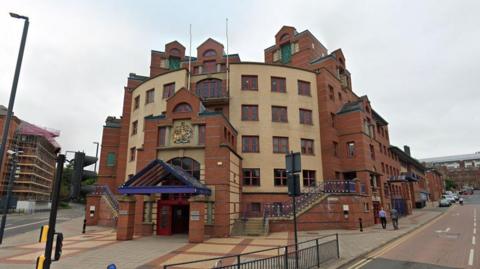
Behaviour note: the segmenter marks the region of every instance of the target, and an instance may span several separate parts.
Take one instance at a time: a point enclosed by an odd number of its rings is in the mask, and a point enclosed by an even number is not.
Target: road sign
[[[288,195],[292,197],[298,196],[301,194],[300,187],[300,178],[298,174],[287,174],[287,179]]]
[[[292,153],[294,152],[291,153],[286,155],[285,159],[286,163],[286,172],[289,173],[296,173],[301,172],[301,154],[300,152]]]

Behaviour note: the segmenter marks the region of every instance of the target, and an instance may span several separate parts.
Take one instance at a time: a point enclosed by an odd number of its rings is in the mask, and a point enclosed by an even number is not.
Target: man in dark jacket
[[[394,208],[393,207],[390,214],[391,214],[392,223],[395,230],[396,230],[400,229],[398,227],[398,219],[399,215],[397,210]]]

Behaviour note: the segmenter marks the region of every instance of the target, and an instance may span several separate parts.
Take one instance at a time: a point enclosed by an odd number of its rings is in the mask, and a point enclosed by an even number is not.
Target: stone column
[[[205,208],[206,202],[204,196],[197,196],[190,198],[189,203],[190,216],[189,217],[189,243],[200,243],[204,241],[205,233]]]
[[[133,240],[134,227],[135,213],[135,208],[136,200],[134,196],[124,196],[119,199],[120,206],[117,227],[117,240]]]
[[[146,236],[151,235],[153,234],[153,230],[152,211],[152,205],[155,200],[151,195],[144,197],[145,208],[146,214],[145,213],[145,218],[142,224],[142,236]]]

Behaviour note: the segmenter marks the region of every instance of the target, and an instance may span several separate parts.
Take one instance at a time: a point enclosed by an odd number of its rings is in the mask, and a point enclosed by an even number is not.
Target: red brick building
[[[298,33],[294,27],[283,26],[275,36],[275,44],[265,50],[265,63],[242,62],[237,54],[226,55],[222,44],[210,38],[197,47],[197,57],[185,56],[185,48],[177,41],[166,44],[164,52],[152,51],[149,77],[130,74],[124,92],[123,112],[120,118],[108,117],[104,127],[100,159],[99,184],[113,191],[113,195],[104,189],[88,199],[89,224],[114,222],[114,216],[118,215],[118,239],[129,239],[134,234],[167,234],[188,232],[191,241],[201,241],[204,235],[221,236],[244,232],[249,227],[258,227],[256,233],[291,229],[291,203],[287,193],[284,155],[291,151],[302,152],[301,186],[303,194],[297,198],[299,205],[299,226],[302,230],[329,228],[356,228],[361,217],[365,226],[374,224],[379,209],[403,206],[401,213],[410,214],[412,196],[408,189],[408,181],[400,178],[400,164],[397,154],[390,149],[388,123],[372,106],[367,96],[357,96],[353,90],[351,77],[342,51],[338,49],[330,53],[308,30]],[[105,207],[121,208],[109,215]],[[254,224],[258,217],[264,217],[260,224]]]
[[[420,160],[425,163],[426,166],[430,168],[437,169],[443,174],[444,179],[449,179],[454,181],[459,189],[462,189],[464,187],[471,187],[476,189],[480,189],[480,152],[472,154],[455,155],[451,156],[437,157],[424,159]]]

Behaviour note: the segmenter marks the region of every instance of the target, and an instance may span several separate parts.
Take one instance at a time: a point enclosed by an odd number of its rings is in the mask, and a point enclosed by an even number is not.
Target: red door
[[[179,205],[177,206],[172,206],[172,211],[173,216],[172,221],[173,230],[172,233],[188,233],[189,229],[189,206],[187,205]]]
[[[157,208],[157,235],[171,235],[172,233],[171,226],[172,228],[172,206],[167,204],[161,204],[161,201],[158,201]]]
[[[379,215],[378,215],[380,210],[380,206],[379,202],[374,201],[373,204],[374,223],[377,224],[379,223]]]

